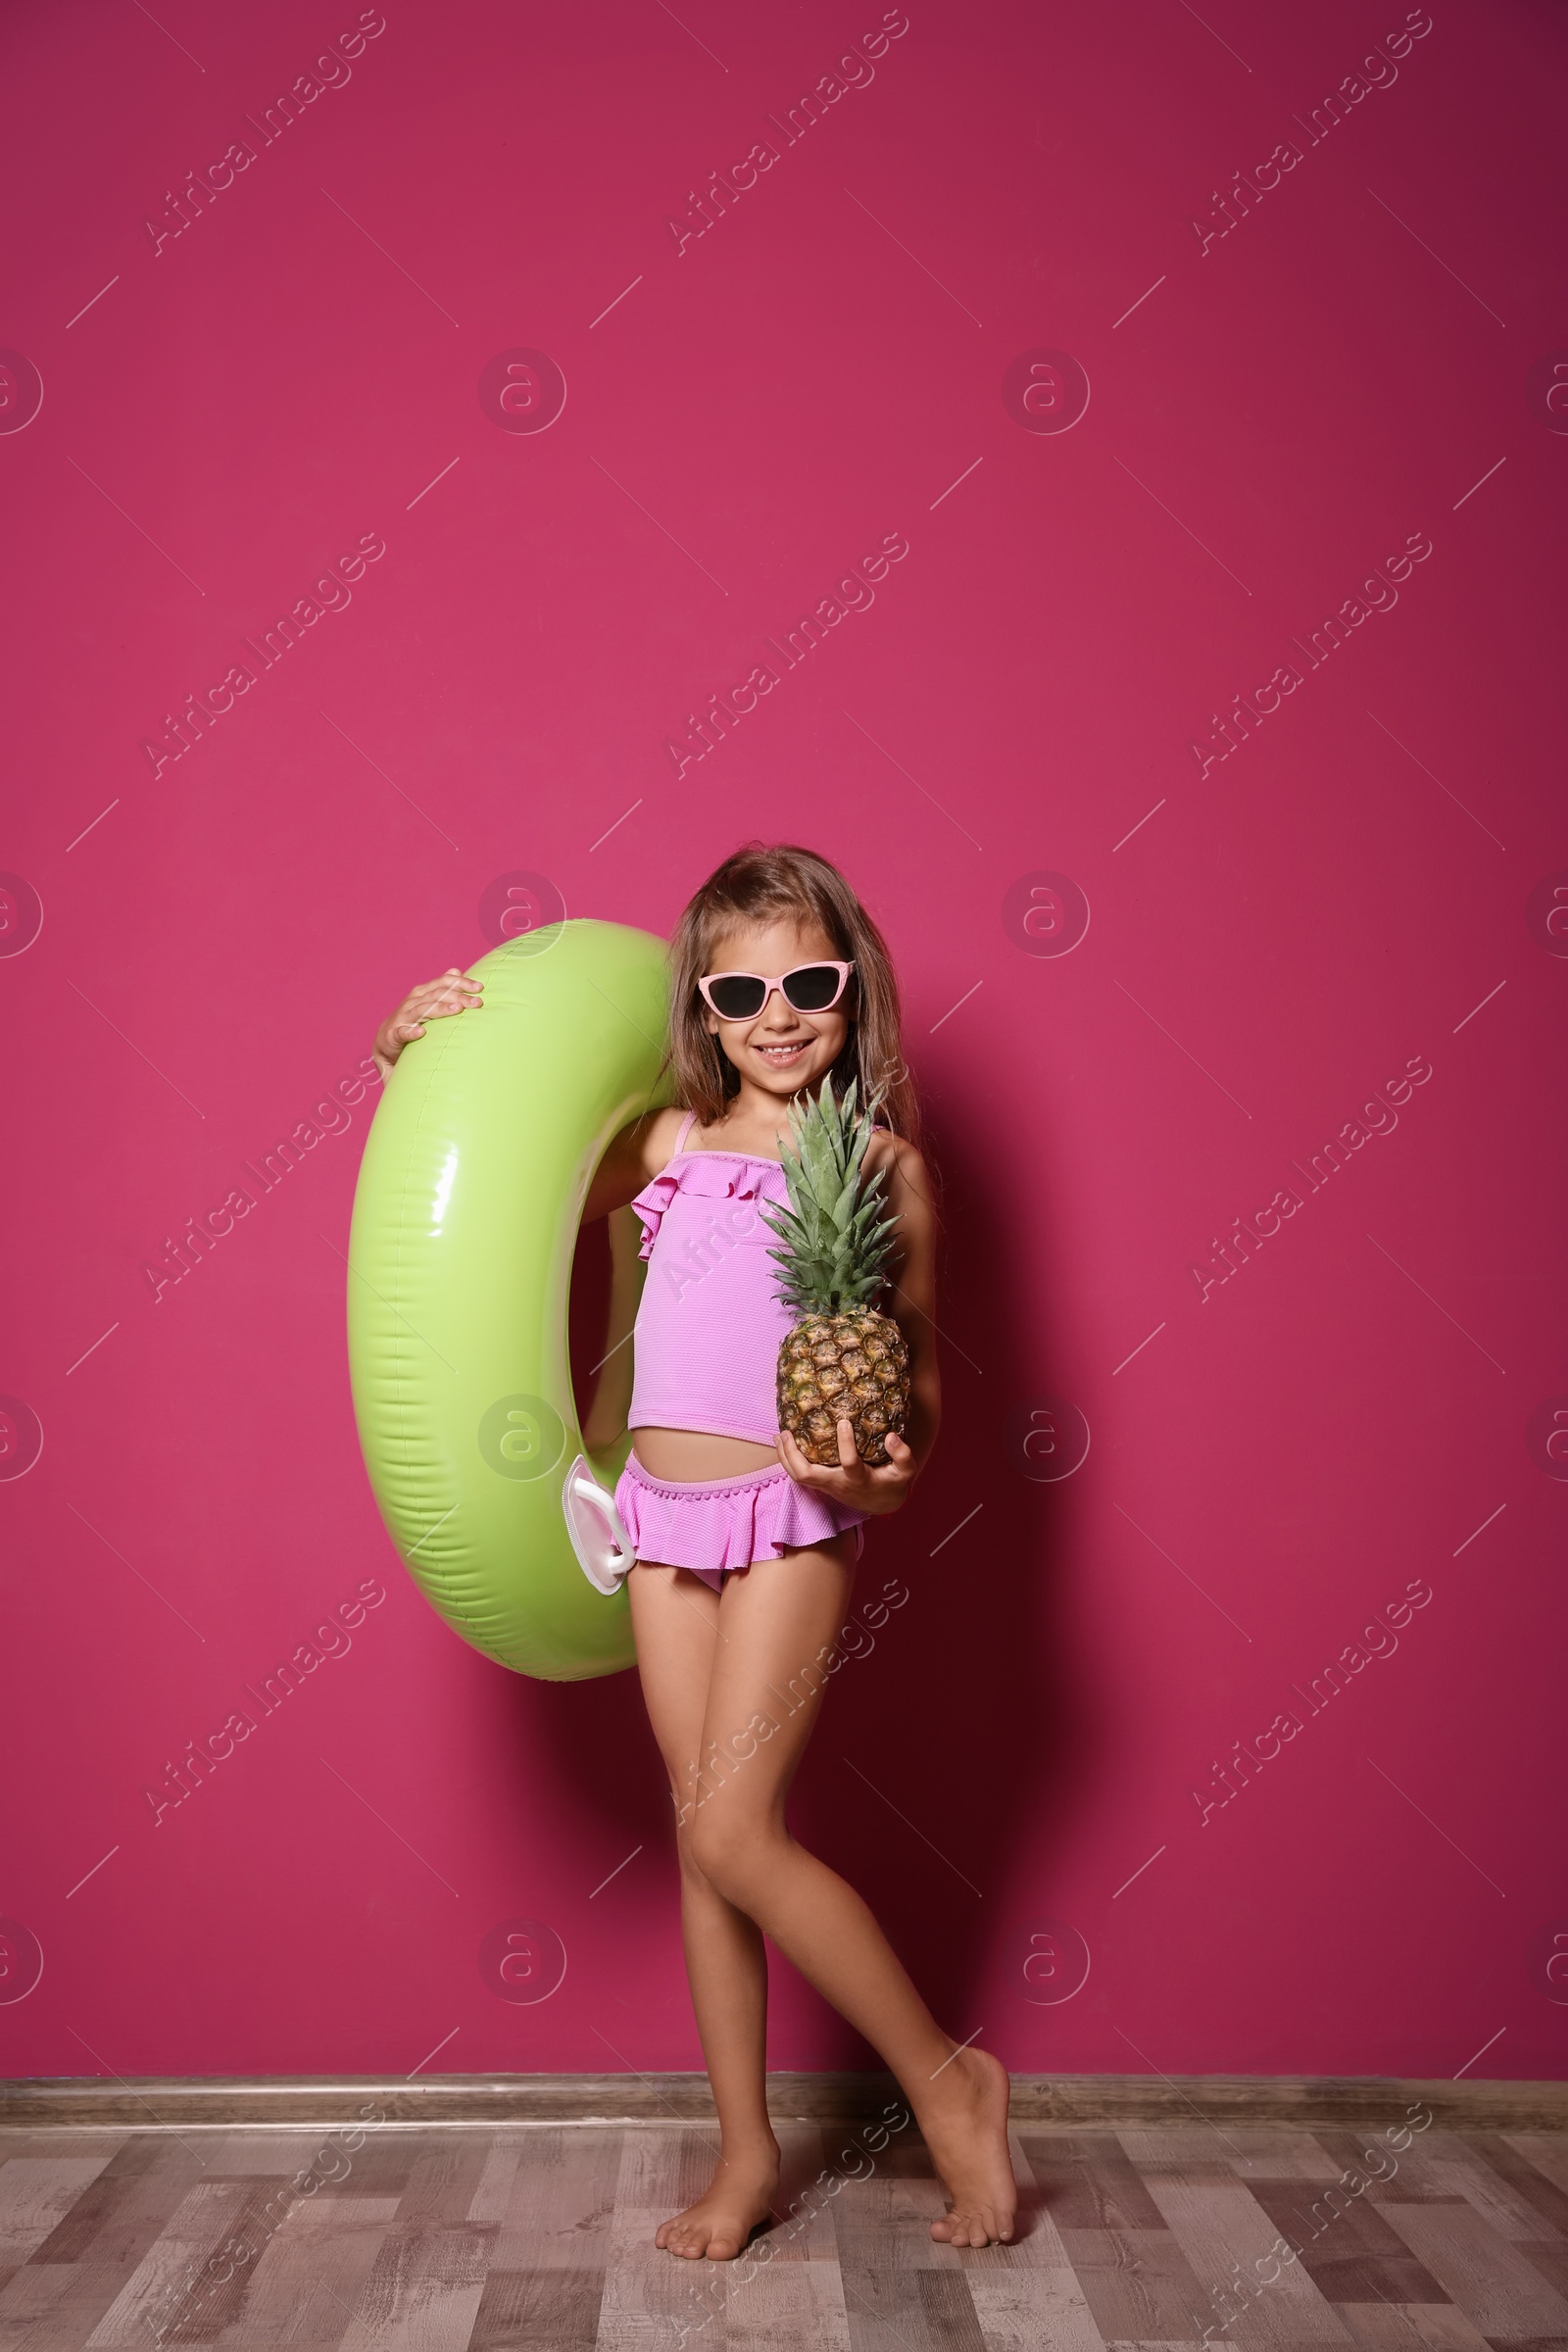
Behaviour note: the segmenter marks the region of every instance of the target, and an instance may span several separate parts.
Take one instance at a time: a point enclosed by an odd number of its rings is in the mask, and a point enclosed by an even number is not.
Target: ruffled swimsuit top
[[[789,1202],[781,1162],[723,1151],[685,1152],[680,1148],[693,1123],[688,1117],[671,1160],[632,1202],[642,1221],[648,1272],[635,1325],[633,1389],[628,1427],[660,1427],[715,1434],[771,1446],[777,1442],[776,1370],[778,1351],[795,1319],[776,1295],[777,1262],[767,1252],[783,1245],[759,1211]]]

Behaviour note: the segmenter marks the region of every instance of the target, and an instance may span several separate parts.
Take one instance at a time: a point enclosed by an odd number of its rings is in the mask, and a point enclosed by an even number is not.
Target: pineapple
[[[763,1217],[785,1246],[768,1253],[779,1262],[778,1296],[799,1318],[780,1348],[777,1375],[778,1421],[815,1466],[838,1466],[837,1420],[850,1419],[858,1456],[873,1467],[889,1461],[885,1437],[903,1434],[909,1403],[908,1348],[897,1323],[870,1304],[883,1286],[897,1216],[883,1216],[885,1173],[866,1180],[862,1165],[873,1126],[875,1100],[857,1118],[854,1081],[840,1102],[826,1077],[816,1099],[789,1111],[792,1142],[782,1152],[790,1206]]]

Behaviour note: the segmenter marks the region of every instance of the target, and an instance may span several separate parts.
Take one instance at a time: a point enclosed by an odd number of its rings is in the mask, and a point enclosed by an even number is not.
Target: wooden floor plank
[[[1104,2352],[1104,2341],[1078,2279],[1069,2267],[992,2268],[974,2264],[964,2276],[986,2352],[1040,2352],[1049,2345],[1053,2352]]]
[[[1482,2151],[1482,2135],[1465,2136],[1433,2131],[1413,2140],[1408,2150],[1395,2151],[1373,2138],[1321,2131],[1316,2136],[1326,2149],[1338,2156],[1348,2175],[1371,2181],[1364,2194],[1374,2205],[1463,2198],[1483,2214],[1501,2237],[1522,2242],[1548,2238],[1555,2233],[1553,2221],[1524,2195],[1506,2168],[1513,2166],[1512,2152],[1499,2149],[1500,2164],[1493,2164]],[[1391,2175],[1385,2180],[1372,2180],[1374,2165]]]
[[[1517,2244],[1516,2251],[1533,2265],[1554,2289],[1568,2301],[1568,2246],[1557,2240]]]
[[[1511,2149],[1526,2158],[1536,2171],[1559,2189],[1568,2194],[1568,2134],[1560,2134],[1508,2132],[1502,2135]]]
[[[602,2268],[572,2269],[558,2265],[547,2268],[514,2271],[490,2268],[466,2352],[595,2352],[605,2281]]]
[[[379,2129],[368,2122],[358,2127],[342,2127],[334,2136],[334,2145],[343,2150],[342,2164],[326,2159],[318,2170],[325,2177],[317,2194],[327,2201],[341,2194],[357,2198],[403,2193],[416,2163],[431,2150],[438,2134],[405,2128]],[[327,2143],[324,2132],[314,2143],[318,2150]],[[361,2130],[365,2133],[357,2146],[353,2144]]]
[[[397,2214],[396,2197],[354,2199],[343,2197],[328,2204],[317,2199],[300,2203],[270,2237],[256,2259],[235,2315],[214,2341],[224,2352],[272,2352],[272,2348],[286,2344],[291,2352],[327,2352],[341,2343],[362,2288]]]
[[[985,2344],[964,2273],[956,2266],[943,2271],[906,2267],[840,2267],[851,2352],[985,2352]]]
[[[299,2131],[249,2132],[239,2129],[204,2136],[199,2146],[210,2177],[234,2178],[249,2176],[282,2178],[310,2168],[326,2141],[327,2133],[322,2127],[306,2127]],[[320,2171],[332,2169],[324,2163]]]
[[[1568,2246],[1568,2193],[1550,2180],[1500,2133],[1464,2134],[1461,2143],[1481,2171],[1505,2184],[1508,2207],[1523,2225],[1522,2240],[1560,2240]],[[1510,2229],[1506,2234],[1522,2235]]]
[[[102,2155],[108,2160],[132,2136],[127,2128],[120,2127],[73,2128],[63,2127],[36,2129],[0,2128],[0,2163],[14,2156],[85,2156]]]
[[[1060,2238],[1098,2328],[1105,2340],[1175,2343],[1200,2338],[1204,2328],[1216,2321],[1212,2303],[1173,2233],[1162,2225],[1159,2230],[1090,2230],[1064,2227]]]
[[[0,2352],[77,2352],[140,2264],[200,2174],[198,2164],[181,2140],[164,2134],[147,2134],[125,2141],[27,2266],[18,2273],[0,2300]],[[48,2283],[59,2271],[65,2281],[58,2289]],[[47,2324],[37,2316],[47,2306]]]
[[[653,2249],[647,2215],[638,2215],[629,2238],[614,2230],[605,2272],[595,2343],[596,2352],[667,2352],[672,2345],[683,2344],[709,2352],[721,2352],[726,2343],[724,2300],[735,2289],[727,2267],[685,2262]]]
[[[429,2227],[433,2229],[466,2223],[493,2143],[489,2133],[467,2132],[430,2135],[431,2141],[415,2159],[397,2208],[398,2228]]]
[[[470,2221],[495,2224],[498,2229],[505,2220],[514,2192],[519,2168],[522,2164],[525,2151],[525,2139],[522,2133],[497,2132],[487,2136],[485,2159],[465,2218]]]
[[[1392,2202],[1382,2208],[1395,2229],[1485,2337],[1516,2340],[1554,2336],[1568,2345],[1568,2299],[1556,2292],[1513,2243],[1501,2236],[1473,2205],[1459,2198],[1451,2202]]]
[[[1141,2177],[1114,2133],[1051,2133],[1025,2130],[1017,2135],[1054,2220],[1059,2229],[1139,2231],[1161,2229],[1165,2224]]]
[[[353,2315],[340,2337],[341,2352],[466,2352],[480,2305],[494,2230],[463,2221],[449,2226],[423,2220],[404,2221],[401,2213],[385,2233],[361,2287]]]
[[[1371,2301],[1342,2306],[1341,2317],[1357,2343],[1369,2352],[1416,2352],[1417,2347],[1430,2347],[1432,2352],[1488,2352],[1487,2340],[1454,2303],[1428,2306]]]
[[[1445,2157],[1434,2154],[1434,2144],[1442,2139],[1435,2132],[1412,2137],[1408,2146],[1397,2150],[1374,2133],[1360,2134],[1336,2128],[1319,2126],[1310,2135],[1334,2164],[1337,2175],[1374,2180],[1379,2198],[1397,2200],[1454,2193],[1444,2171]]]
[[[243,2295],[244,2270],[219,2254],[228,2239],[256,2240],[262,2237],[261,2209],[270,2183],[243,2180],[202,2180],[189,2189],[86,2340],[88,2352],[121,2352],[127,2346],[145,2347],[150,2337],[167,2344],[210,2343]]]
[[[1251,2180],[1248,2189],[1324,2297],[1336,2303],[1386,2300],[1393,2303],[1442,2303],[1448,2299],[1381,2213],[1365,2196],[1353,2197],[1336,2180]]]
[[[1205,2125],[1189,2128],[1122,2128],[1115,2135],[1128,2158],[1139,2170],[1182,2170],[1187,2167],[1226,2166],[1242,2181],[1255,2177],[1334,2179],[1340,2167],[1302,2130],[1280,2126],[1239,2126],[1226,2123],[1222,2131]]]
[[[1351,2340],[1332,2305],[1301,2262],[1284,2262],[1276,2250],[1279,2231],[1250,2189],[1233,2177],[1229,2183],[1192,2182],[1167,2174],[1149,2175],[1150,2192],[1200,2279],[1220,2294],[1217,2305],[1210,2295],[1204,2300],[1226,2323],[1225,2332],[1238,2343],[1263,2345],[1347,2344]]]
[[[83,2311],[80,2285],[84,2265],[60,2263],[46,2266],[33,2263],[15,2271],[0,2293],[0,2345],[8,2352],[44,2352],[44,2346],[78,2346],[109,2299],[105,2291]]]
[[[112,2250],[128,2229],[133,2233],[155,2216],[162,2225],[198,2172],[197,2165],[176,2142],[149,2134],[124,2140],[31,2258],[33,2266],[112,2258]],[[143,2238],[137,2252],[143,2250],[150,2237]]]
[[[1424,2172],[1418,2177],[1431,2180],[1438,2195],[1461,2195],[1481,2212],[1501,2237],[1518,2242],[1547,2239],[1560,2234],[1553,2220],[1516,2186],[1508,2169],[1518,2161],[1508,2150],[1497,2150],[1499,2162],[1493,2163],[1477,2141],[1455,2134],[1433,2134]],[[1568,2209],[1568,2200],[1553,2196],[1549,2186],[1538,2192],[1559,2215]],[[1520,2167],[1529,2179],[1531,2167]]]
[[[725,2308],[722,2340],[728,2352],[793,2352],[796,2346],[810,2346],[813,2352],[855,2352],[844,2282],[837,2264],[820,2260],[767,2266],[735,2292]],[[694,2337],[691,2352],[701,2352],[707,2337]]]
[[[517,2137],[523,2142],[502,2213],[493,2258],[496,2267],[509,2272],[557,2267],[568,2270],[591,2270],[604,2264],[617,2192],[623,2133],[617,2127],[530,2132]]]
[[[0,2165],[0,2266],[14,2270],[28,2261],[50,2236],[108,2163],[112,2152],[108,2147],[98,2155],[62,2155],[13,2156]]]

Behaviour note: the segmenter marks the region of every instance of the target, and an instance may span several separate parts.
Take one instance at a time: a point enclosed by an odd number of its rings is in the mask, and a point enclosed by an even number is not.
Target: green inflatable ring
[[[630,1439],[588,1460],[573,1401],[566,1327],[571,1264],[586,1189],[612,1136],[669,1093],[660,1085],[668,1005],[663,943],[642,931],[598,921],[567,920],[508,942],[469,968],[485,985],[480,1010],[431,1021],[392,1069],[367,1142],[355,1196],[349,1251],[348,1343],[353,1401],[369,1481],[388,1531],[416,1582],[448,1625],[487,1656],[534,1678],[571,1682],[622,1670],[635,1661],[624,1577],[632,1557],[611,1498]]]

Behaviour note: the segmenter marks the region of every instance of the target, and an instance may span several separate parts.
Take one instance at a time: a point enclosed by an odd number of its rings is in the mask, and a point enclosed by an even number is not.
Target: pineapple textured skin
[[[808,1459],[820,1467],[840,1466],[836,1421],[850,1419],[859,1459],[874,1467],[889,1462],[885,1437],[904,1433],[909,1401],[909,1370],[907,1343],[896,1322],[871,1308],[860,1308],[838,1314],[807,1316],[794,1327],[781,1346],[778,1366],[779,1428],[787,1430]]]
[[[818,1096],[790,1111],[791,1145],[782,1148],[789,1206],[763,1216],[785,1247],[769,1252],[779,1264],[779,1296],[799,1318],[780,1348],[777,1377],[778,1422],[815,1466],[839,1467],[837,1420],[851,1421],[858,1458],[875,1467],[889,1462],[886,1437],[904,1434],[909,1404],[909,1358],[906,1341],[897,1323],[871,1303],[883,1288],[897,1216],[884,1214],[885,1172],[866,1179],[863,1163],[874,1125],[874,1101],[857,1117],[855,1083],[837,1100],[825,1078]]]

